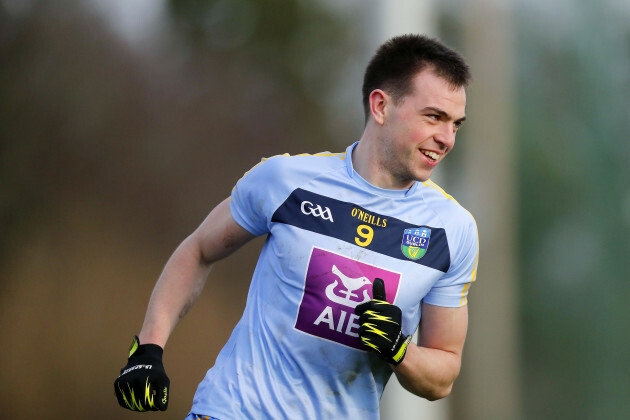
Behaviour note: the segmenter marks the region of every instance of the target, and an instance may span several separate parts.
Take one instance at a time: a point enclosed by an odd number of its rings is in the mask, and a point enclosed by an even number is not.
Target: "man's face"
[[[397,105],[390,98],[384,108],[382,146],[380,165],[386,176],[390,177],[390,188],[407,188],[416,180],[423,181],[428,180],[433,170],[454,146],[456,132],[465,118],[466,93],[463,87],[454,88],[430,69],[425,69],[412,78],[412,91]]]

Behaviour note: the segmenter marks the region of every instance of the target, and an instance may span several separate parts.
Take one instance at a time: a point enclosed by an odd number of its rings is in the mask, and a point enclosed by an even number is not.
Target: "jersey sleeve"
[[[266,158],[247,172],[243,176],[236,184],[231,194],[230,201],[230,208],[232,216],[237,223],[251,233],[258,236],[269,233],[271,216],[279,204],[284,198],[284,183],[281,176],[282,170],[278,157]]]
[[[422,301],[433,305],[447,307],[459,307],[467,305],[467,296],[470,286],[476,277],[479,244],[478,239],[478,232],[474,219],[469,215],[468,221],[461,230],[461,232],[455,240],[456,247],[450,268],[435,284]]]

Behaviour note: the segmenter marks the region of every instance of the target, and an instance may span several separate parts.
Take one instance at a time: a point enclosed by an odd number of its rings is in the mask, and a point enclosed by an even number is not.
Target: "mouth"
[[[421,150],[421,153],[426,157],[427,161],[428,161],[433,164],[437,164],[438,160],[439,160],[440,156],[438,153],[431,151],[425,150]]]

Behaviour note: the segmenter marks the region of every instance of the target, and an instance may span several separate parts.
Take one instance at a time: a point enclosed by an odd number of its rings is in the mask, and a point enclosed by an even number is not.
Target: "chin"
[[[432,172],[428,172],[428,173],[417,174],[416,178],[415,179],[419,182],[424,182],[430,179]]]

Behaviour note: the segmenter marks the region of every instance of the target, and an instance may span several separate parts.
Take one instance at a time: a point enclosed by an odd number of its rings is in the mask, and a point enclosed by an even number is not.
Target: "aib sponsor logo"
[[[302,201],[300,208],[302,213],[306,215],[311,215],[315,217],[319,217],[323,219],[334,223],[332,213],[328,207],[322,207],[318,204],[314,204],[309,201]]]
[[[366,264],[323,249],[313,248],[306,275],[304,292],[298,313],[295,328],[311,335],[337,342],[358,349],[365,349],[358,336],[358,318],[354,313],[354,308],[358,305],[371,299],[373,280],[378,277],[384,279],[385,283],[387,300],[393,303],[397,294],[401,275],[383,268]]]

